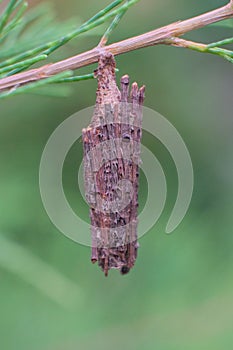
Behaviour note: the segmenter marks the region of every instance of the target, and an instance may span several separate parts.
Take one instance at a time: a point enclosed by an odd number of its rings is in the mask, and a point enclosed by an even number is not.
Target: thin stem
[[[12,70],[7,73],[2,75],[2,79],[4,77],[8,77],[19,73],[25,70],[31,66],[31,64],[29,65],[27,67],[27,65],[20,68],[17,68]],[[41,55],[37,56],[37,57],[41,57],[39,56]],[[37,63],[37,62],[38,61],[34,62]],[[43,57],[42,60],[44,59]]]
[[[24,68],[38,62],[47,58],[47,55],[45,54],[41,54],[41,55],[31,58],[22,62],[19,62],[15,64],[11,65],[8,66],[1,69],[0,70],[0,75],[2,75],[4,73],[20,68]]]
[[[2,14],[0,18],[0,33],[1,33],[7,22],[9,18],[14,10],[17,3],[17,0],[10,0],[7,7],[6,8]]]
[[[94,73],[92,73],[88,74],[79,76],[74,76],[70,77],[60,78],[60,79],[55,82],[57,83],[62,83],[75,82],[80,81],[93,79],[95,78]]]
[[[220,56],[231,62],[232,62],[233,55],[233,51],[228,50],[217,47],[212,48],[208,45],[202,44],[203,43],[198,43],[191,41],[186,40],[179,38],[170,38],[164,42],[164,44],[169,45],[185,48],[186,48],[197,51],[203,53],[208,53]]]
[[[0,95],[0,99],[26,92],[35,88],[43,86],[48,84],[51,83],[64,82],[61,80],[69,78],[72,74],[72,71],[66,71],[51,77],[41,80],[22,86],[14,88],[13,89],[6,92],[1,93]]]
[[[124,1],[125,0],[117,0],[115,1],[114,1],[110,4],[100,11],[95,15],[88,20],[88,21],[83,24],[83,26],[86,25],[88,25],[94,22],[105,15],[106,14],[108,13]]]
[[[17,25],[18,25],[22,17],[28,6],[28,4],[24,2],[19,10],[15,16],[9,24],[5,26],[5,27],[0,35],[0,41],[2,41],[9,32]]]
[[[100,41],[98,46],[101,47],[105,46],[110,36],[113,31],[117,26],[124,15],[127,12],[128,8],[127,8],[123,10],[118,14],[117,14],[110,25],[105,32]],[[128,0],[125,2],[129,2]]]
[[[207,44],[208,48],[209,48],[221,46],[233,43],[233,37],[232,37],[230,38],[229,38],[219,41],[212,43],[208,45]]]
[[[17,0],[17,1],[14,6],[13,9],[13,11],[18,7],[24,2],[26,1],[24,0]]]
[[[114,56],[149,46],[166,43],[168,39],[182,35],[188,32],[205,26],[214,23],[233,17],[233,8],[232,1],[224,6],[217,9],[193,18],[171,24],[135,37],[129,38],[125,40],[106,46],[104,50],[111,52]],[[98,47],[91,50],[58,62],[35,69],[20,73],[0,80],[0,90],[2,90],[13,87],[19,84],[25,84],[31,81],[39,80],[67,70],[72,70],[89,65],[98,61],[100,53],[100,48]],[[103,22],[108,18],[117,15],[116,10],[115,10],[101,18],[97,21],[98,23]],[[128,4],[124,4],[121,8],[121,11],[128,6]],[[92,25],[96,25],[95,21]]]

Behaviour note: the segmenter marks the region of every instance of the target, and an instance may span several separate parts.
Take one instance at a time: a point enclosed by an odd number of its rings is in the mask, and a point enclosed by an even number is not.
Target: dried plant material
[[[144,98],[145,87],[138,88],[137,82],[132,84],[131,91],[129,97],[129,77],[126,75],[121,78],[121,91],[117,88],[115,73],[115,61],[112,53],[105,53],[100,56],[98,68],[95,73],[98,80],[97,98],[93,116],[90,125],[83,130],[84,164],[84,175],[86,198],[90,206],[90,210],[92,241],[92,263],[97,261],[107,277],[108,270],[113,268],[118,269],[125,275],[134,265],[137,255],[138,246],[137,237],[137,219],[138,197],[140,150],[140,145],[142,130],[142,106]]]

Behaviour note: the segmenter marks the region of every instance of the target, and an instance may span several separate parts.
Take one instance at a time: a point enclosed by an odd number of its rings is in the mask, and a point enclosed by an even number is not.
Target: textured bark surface
[[[140,145],[142,130],[142,107],[145,87],[138,89],[137,83],[133,83],[129,96],[129,79],[127,75],[121,78],[121,92],[117,87],[115,75],[115,61],[113,55],[108,52],[100,56],[98,68],[95,73],[98,80],[98,85],[95,109],[90,125],[83,132],[84,164],[84,177],[86,198],[90,206],[90,211],[92,242],[92,263],[97,261],[107,277],[109,269],[114,268],[119,269],[124,275],[132,268],[136,260],[138,247],[137,238],[138,183],[139,177]]]

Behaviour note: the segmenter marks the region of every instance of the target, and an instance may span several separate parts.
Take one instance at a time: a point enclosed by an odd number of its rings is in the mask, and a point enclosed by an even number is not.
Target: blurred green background
[[[177,177],[175,167],[166,149],[152,136],[144,134],[143,141],[156,155],[163,167],[168,183],[168,196],[165,210],[158,223],[140,241],[139,256],[135,267],[127,276],[122,276],[115,270],[106,279],[98,267],[90,263],[90,249],[73,242],[61,234],[50,221],[41,202],[38,181],[38,172],[41,154],[48,138],[60,123],[75,112],[93,104],[95,100],[96,81],[85,81],[72,85],[71,94],[65,98],[49,97],[31,94],[14,97],[1,101],[0,156],[1,167],[0,182],[0,350],[43,350],[106,349],[209,350],[230,349],[233,345],[233,246],[232,223],[233,197],[232,136],[233,129],[232,108],[232,64],[217,57],[171,47],[157,46],[133,52],[117,57],[118,76],[128,73],[132,79],[147,86],[146,105],[164,115],[177,129],[183,138],[191,154],[194,169],[195,185],[191,206],[181,225],[170,235],[165,234],[165,227],[176,197],[177,187]],[[171,1],[145,0],[131,8],[111,37],[112,42],[144,32],[180,19],[184,19],[225,4],[220,0],[189,2],[182,0]],[[88,218],[88,208],[80,201],[77,191],[77,170],[81,157],[82,146],[78,141],[67,157],[64,172],[64,182],[65,190],[74,208],[84,217]],[[61,21],[75,15],[84,21],[110,2],[107,1],[51,1]],[[99,38],[96,34],[92,36],[85,36],[61,49],[51,58],[54,60],[81,52],[95,46]],[[185,37],[198,41],[207,42],[232,36],[232,29],[209,27],[192,33]],[[146,187],[142,177],[140,192],[141,206],[145,201]],[[93,66],[85,68],[81,72],[89,72],[93,70]],[[31,0],[31,7],[37,2]]]

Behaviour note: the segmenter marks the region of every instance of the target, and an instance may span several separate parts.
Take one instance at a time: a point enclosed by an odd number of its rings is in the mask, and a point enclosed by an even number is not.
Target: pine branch
[[[101,47],[99,45],[91,50],[58,62],[16,74],[18,68],[9,74],[15,73],[13,75],[0,79],[0,91],[2,91],[27,84],[33,81],[37,81],[48,78],[62,72],[69,70],[74,70],[91,64],[97,62],[100,54],[103,50],[111,52],[114,56],[149,46],[161,44],[182,47],[202,52],[218,55],[232,62],[233,52],[229,50],[222,49],[221,46],[231,42],[232,38],[223,40],[219,42],[208,45],[199,43],[195,43],[178,38],[182,35],[190,31],[221,21],[228,19],[233,18],[233,0],[231,0],[228,4],[215,10],[206,13],[183,21],[176,22],[164,27],[159,28],[141,35],[124,40],[107,46]],[[101,42],[104,45],[110,33],[124,13],[128,8],[139,0],[130,0],[125,2],[116,9],[114,8],[124,1],[117,0],[111,3],[108,7],[101,11],[80,27],[75,32],[71,33],[63,40],[62,45],[66,42],[82,32],[92,29],[114,17],[114,20],[105,34]],[[47,45],[47,49],[43,48],[31,50],[30,54],[40,58],[42,54],[49,54],[59,46],[62,42],[56,41]],[[14,64],[15,61],[8,60],[8,63]],[[20,61],[20,55],[16,59]]]

